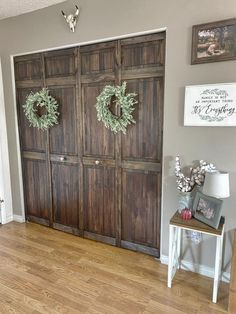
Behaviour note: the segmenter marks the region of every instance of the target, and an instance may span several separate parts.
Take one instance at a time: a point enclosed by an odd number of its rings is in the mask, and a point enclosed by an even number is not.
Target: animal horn
[[[79,14],[79,9],[77,5],[75,5],[76,9],[75,16],[76,18]]]

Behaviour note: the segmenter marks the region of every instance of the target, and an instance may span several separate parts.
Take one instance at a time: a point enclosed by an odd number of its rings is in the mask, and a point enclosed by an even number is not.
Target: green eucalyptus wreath
[[[120,86],[111,86],[109,85],[105,86],[103,90],[100,95],[96,98],[97,102],[95,106],[97,111],[97,115],[98,121],[102,121],[104,123],[105,127],[109,129],[115,133],[121,131],[126,135],[126,129],[128,125],[132,123],[136,123],[131,113],[135,110],[134,105],[138,102],[133,98],[137,95],[134,93],[130,93],[125,95],[126,87],[126,82],[122,82],[124,83]],[[116,106],[120,106],[122,114],[119,116],[114,115],[109,109],[111,100],[114,95],[116,98],[115,102]]]
[[[39,129],[45,130],[54,125],[54,124],[58,124],[58,120],[59,112],[57,112],[58,107],[58,103],[57,102],[53,97],[49,95],[49,90],[45,88],[44,87],[41,91],[34,93],[32,92],[27,96],[25,104],[23,106],[25,114],[30,123],[30,125]],[[47,113],[40,116],[37,113],[37,107],[45,107],[47,111]]]

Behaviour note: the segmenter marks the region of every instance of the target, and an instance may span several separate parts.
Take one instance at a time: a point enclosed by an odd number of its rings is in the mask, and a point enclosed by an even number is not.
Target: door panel
[[[80,48],[81,56],[81,75],[92,75],[104,73],[113,73],[115,69],[115,49],[116,43],[114,42],[109,42],[105,43],[85,46]]]
[[[160,174],[131,171],[123,171],[122,180],[122,240],[155,247],[159,247],[159,236],[157,232],[158,221],[157,210],[159,208],[160,198],[159,189],[160,191]]]
[[[121,40],[121,56],[122,60],[121,69],[121,79],[127,81],[127,92],[132,92],[137,94],[136,98],[138,102],[135,106],[134,117],[136,124],[129,127],[126,135],[122,134],[121,141],[121,153],[122,175],[121,183],[122,189],[121,212],[121,246],[159,256],[160,213],[161,186],[162,138],[163,117],[164,59],[164,38],[163,33]]]
[[[101,156],[105,157],[114,158],[115,152],[115,145],[114,134],[109,130],[105,128],[103,123],[98,121],[97,116],[97,112],[95,107],[96,101],[96,97],[100,94],[106,84],[112,84],[112,82],[101,82],[103,83],[89,84],[82,84],[82,92],[83,114],[83,142],[84,156]]]
[[[162,78],[149,78],[145,79],[137,79],[128,81],[127,92],[134,92],[137,94],[136,98],[138,102],[135,106],[135,110],[133,114],[136,124],[129,127],[126,135],[122,135],[122,158],[127,159],[147,161],[160,161],[162,154],[162,106],[161,102],[162,96]]]
[[[44,53],[45,67],[45,76],[46,78],[59,77],[63,77],[74,76],[76,67],[75,62],[75,58],[76,48],[69,48],[71,49],[66,49]]]
[[[74,165],[63,163],[52,162],[52,185],[53,207],[53,221],[60,224],[71,227],[78,228],[78,218],[79,196],[79,176],[78,165]]]
[[[115,60],[116,42],[107,43],[87,46],[80,48],[81,58],[81,69],[80,76],[82,96],[81,100],[82,104],[83,128],[82,126],[83,150],[83,211],[85,236],[103,241],[114,245],[116,233],[115,227],[116,217],[116,211],[115,168],[115,136],[111,131],[105,128],[103,123],[98,121],[96,107],[95,109],[96,99],[106,85],[114,85],[115,79],[115,75],[114,70],[116,66]]]
[[[51,94],[57,101],[59,105],[58,110],[60,114],[58,120],[58,125],[56,125],[50,129],[50,153],[55,154],[60,154],[77,155],[78,151],[77,146],[78,148],[77,131],[77,117],[76,106],[75,87],[70,86],[68,87],[64,87],[50,88]]]
[[[27,216],[32,216],[44,219],[49,220],[50,201],[49,196],[49,188],[47,171],[46,162],[37,160],[31,160],[23,159],[24,175],[24,186],[25,204],[27,212]]]
[[[29,80],[27,81],[36,80],[41,80],[43,76],[43,70],[42,63],[41,54],[35,54],[33,55],[29,55],[25,57],[20,57],[14,58],[15,66],[15,75],[16,81],[20,81]]]
[[[25,151],[41,152],[45,152],[46,148],[46,132],[43,131],[33,127],[30,127],[30,123],[26,117],[22,106],[25,103],[27,95],[29,95],[31,91],[35,93],[41,89],[35,88],[18,88],[17,91],[18,114],[18,119],[20,127],[20,131],[21,149]]]
[[[131,38],[121,40],[122,65],[122,70],[132,70],[140,68],[149,67],[155,66],[155,67],[164,65],[164,52],[165,54],[164,46],[164,42],[165,36],[163,36],[164,32],[159,34],[152,35],[142,36]]]
[[[84,171],[84,230],[90,232],[95,233],[106,236],[115,237],[115,172],[114,168],[97,167],[93,167],[85,166]]]
[[[49,89],[51,94],[57,101],[59,105],[58,109],[59,113],[58,124],[49,129],[49,156],[51,173],[52,205],[52,227],[70,232],[76,233],[79,225],[79,206],[80,196],[78,154],[78,131],[79,125],[77,111],[77,93],[75,80],[77,68],[77,48],[70,48],[57,51],[48,52],[43,54],[45,67],[45,81]]]

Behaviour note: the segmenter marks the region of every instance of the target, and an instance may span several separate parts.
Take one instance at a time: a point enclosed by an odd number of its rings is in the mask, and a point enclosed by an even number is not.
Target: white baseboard
[[[193,264],[192,262],[184,260],[182,260],[181,263],[181,269],[188,271],[190,271],[212,278],[214,278],[214,268],[207,266],[199,264]],[[226,272],[223,272],[222,275],[221,280],[228,283],[230,282],[230,273]],[[164,264],[168,265],[168,256],[162,254],[160,260],[162,264]]]
[[[6,224],[10,222],[15,221],[20,223],[24,223],[25,221],[25,217],[20,215],[15,215],[11,216],[5,217],[7,218],[3,220],[2,223],[2,224]]]
[[[25,221],[25,217],[20,215],[13,215],[13,220],[20,223],[24,223]]]
[[[6,218],[2,220],[2,224],[6,224],[12,221],[13,221],[13,216],[10,216],[6,217]]]

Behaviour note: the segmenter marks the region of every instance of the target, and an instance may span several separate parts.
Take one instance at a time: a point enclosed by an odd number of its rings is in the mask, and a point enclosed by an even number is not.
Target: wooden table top
[[[216,235],[221,235],[222,233],[223,228],[224,224],[224,217],[221,217],[221,220],[218,229],[214,229],[213,227],[207,225],[202,222],[199,221],[193,217],[192,219],[188,220],[183,220],[178,212],[179,211],[177,211],[170,220],[170,224],[173,225],[189,229],[205,233]]]

